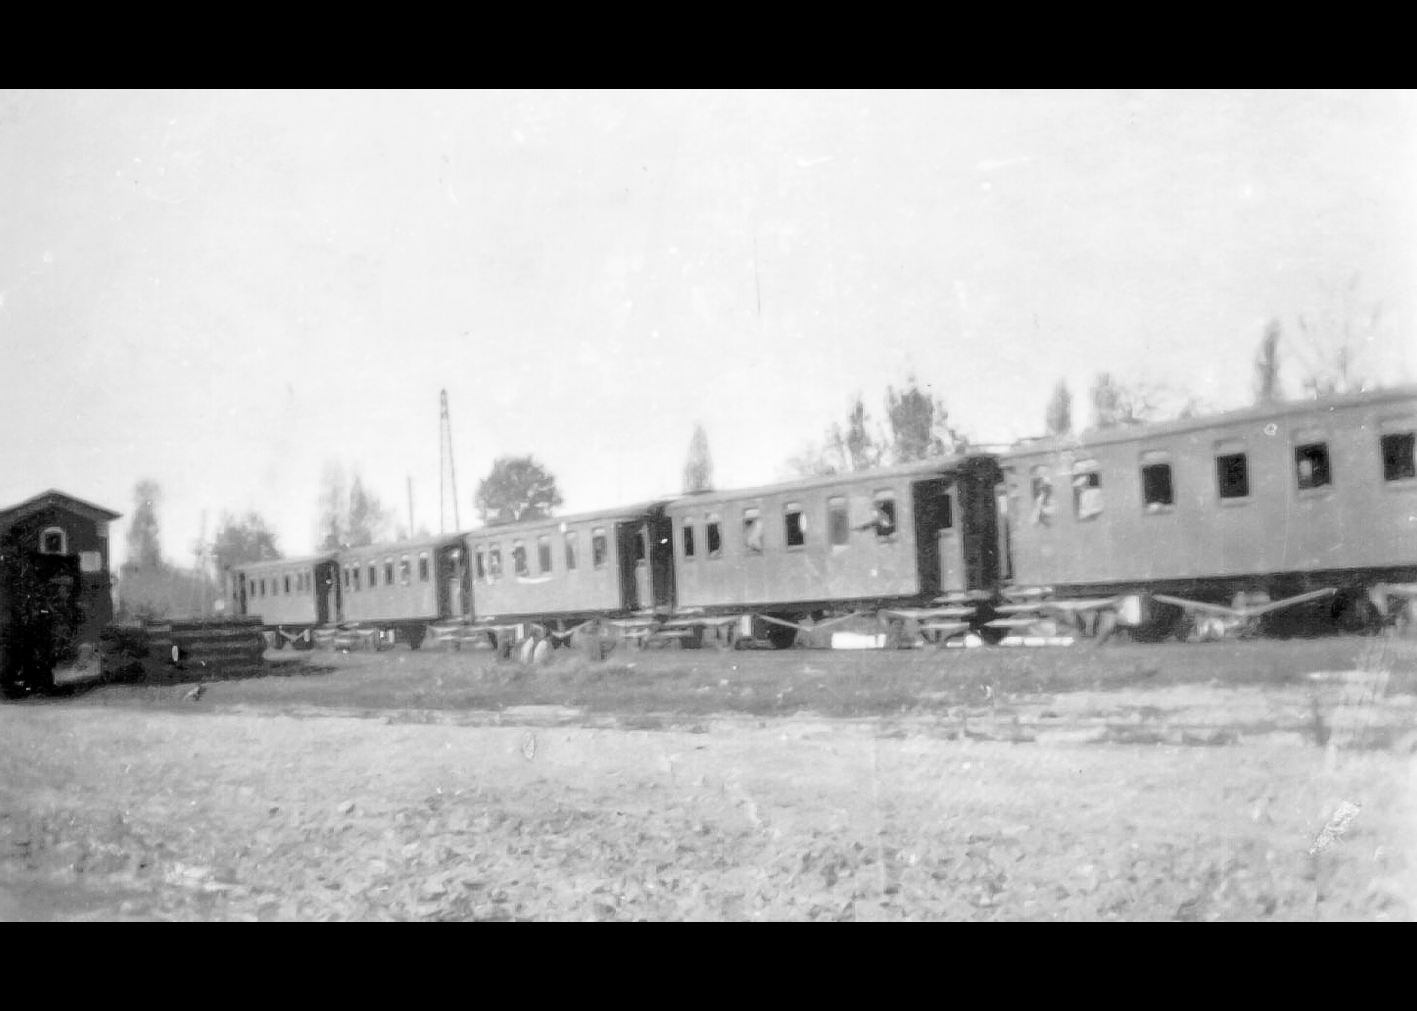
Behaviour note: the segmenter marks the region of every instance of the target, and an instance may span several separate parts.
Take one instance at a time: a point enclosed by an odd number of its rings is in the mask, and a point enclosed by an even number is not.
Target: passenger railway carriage
[[[1282,403],[1198,419],[1095,432],[1037,442],[1006,453],[1002,459],[1009,559],[1006,589],[1019,601],[1031,594],[1058,601],[1092,598],[1098,611],[1112,611],[1124,622],[1166,632],[1184,613],[1238,623],[1300,605],[1322,605],[1340,626],[1359,627],[1404,605],[1417,584],[1417,388],[1408,387],[1305,402]]]
[[[665,510],[672,532],[678,607],[676,625],[704,624],[691,616],[748,616],[760,622],[741,626],[780,647],[791,645],[799,631],[823,621],[878,607],[926,606],[945,593],[992,592],[998,579],[998,540],[993,500],[998,468],[989,456],[940,459],[875,471],[807,479],[765,487],[685,496],[670,503]]]
[[[621,621],[625,627],[646,625],[645,619],[672,610],[675,598],[675,572],[663,502],[656,501],[618,509],[479,529],[464,535],[471,566],[477,622],[488,630],[495,642],[509,635],[520,637],[533,622],[562,634],[591,618]]]

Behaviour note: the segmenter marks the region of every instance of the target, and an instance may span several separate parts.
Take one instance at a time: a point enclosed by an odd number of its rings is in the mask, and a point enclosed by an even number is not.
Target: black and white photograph
[[[1417,914],[1417,92],[1397,90],[449,91],[0,90],[0,922],[1411,921]]]

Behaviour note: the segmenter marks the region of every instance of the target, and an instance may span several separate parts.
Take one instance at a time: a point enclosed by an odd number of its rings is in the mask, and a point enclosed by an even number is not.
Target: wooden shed
[[[24,686],[44,688],[52,685],[56,668],[74,668],[77,675],[101,673],[100,634],[113,618],[108,536],[110,523],[121,514],[52,489],[0,511],[0,675],[7,687]]]

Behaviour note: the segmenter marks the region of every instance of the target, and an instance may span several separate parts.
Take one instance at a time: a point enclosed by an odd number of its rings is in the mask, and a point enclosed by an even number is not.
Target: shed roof
[[[8,526],[28,515],[48,507],[59,507],[79,515],[96,523],[113,521],[123,514],[90,503],[54,489],[50,489],[20,503],[0,510],[0,526]]]

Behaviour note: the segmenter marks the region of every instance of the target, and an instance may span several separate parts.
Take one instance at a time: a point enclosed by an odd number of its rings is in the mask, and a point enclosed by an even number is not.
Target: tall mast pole
[[[447,499],[447,491],[451,491],[454,526],[455,531],[461,529],[457,491],[455,464],[453,454],[450,418],[446,388],[440,391],[440,533],[446,533]]]

